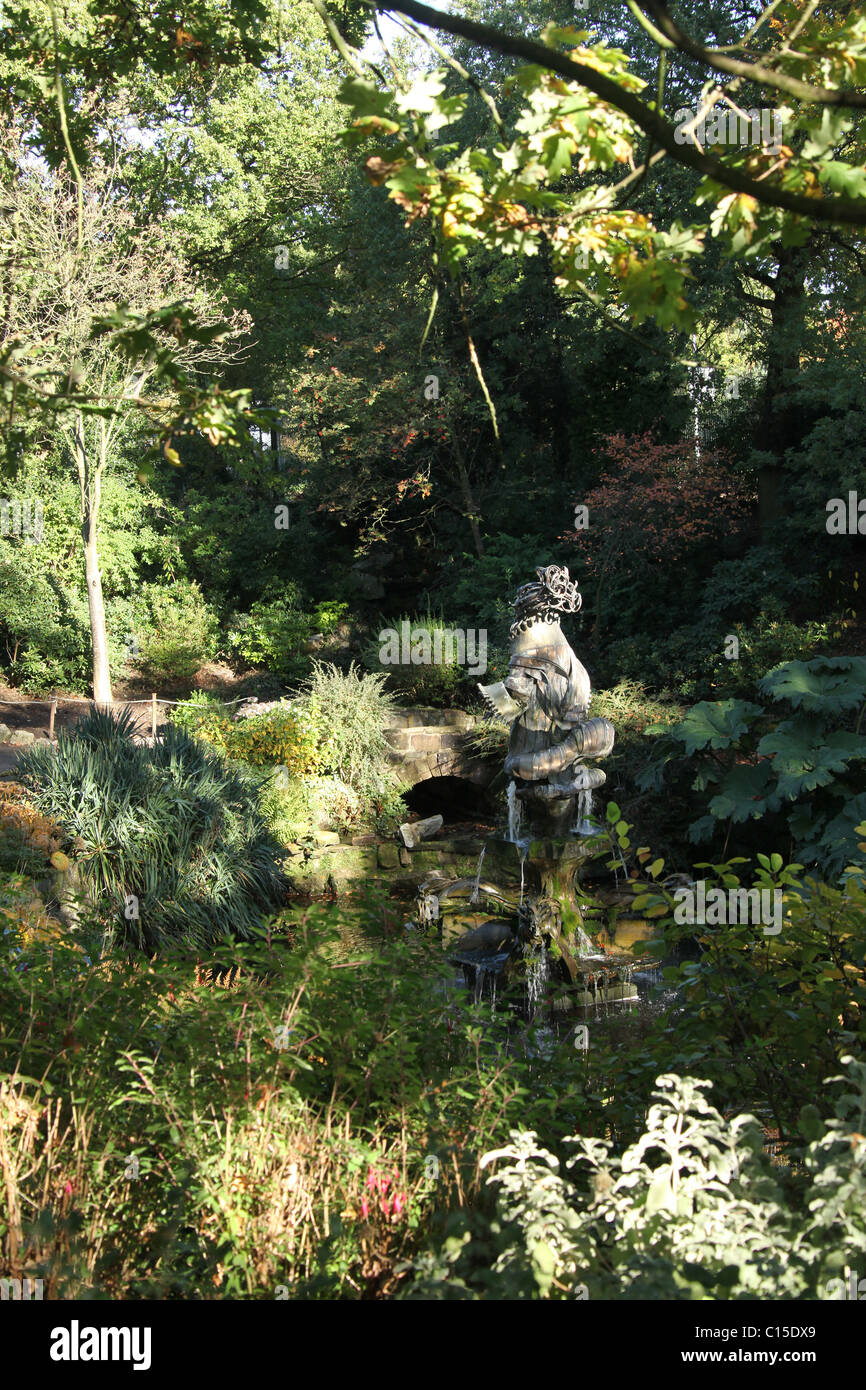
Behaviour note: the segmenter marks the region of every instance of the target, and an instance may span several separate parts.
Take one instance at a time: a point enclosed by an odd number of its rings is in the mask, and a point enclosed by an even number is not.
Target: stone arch
[[[400,711],[393,727],[386,731],[386,738],[391,749],[390,758],[399,781],[410,787],[430,778],[453,777],[465,780],[485,789],[497,771],[488,762],[470,757],[465,748],[465,734],[477,722],[473,716],[457,710],[415,710]]]

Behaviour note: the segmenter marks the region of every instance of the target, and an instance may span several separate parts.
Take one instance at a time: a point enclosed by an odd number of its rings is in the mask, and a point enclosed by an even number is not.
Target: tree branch
[[[717,72],[742,77],[759,84],[772,87],[804,101],[831,106],[846,106],[866,109],[866,93],[812,85],[790,75],[766,66],[761,61],[745,62],[731,57],[717,49],[708,49],[685,33],[676,23],[664,4],[657,0],[644,0],[644,6],[661,32],[677,49]]]
[[[760,203],[802,215],[819,222],[866,226],[866,202],[839,197],[815,198],[755,179],[690,145],[677,143],[674,126],[632,93],[623,89],[612,79],[576,59],[534,40],[507,33],[493,26],[434,9],[418,0],[361,0],[370,8],[382,12],[403,14],[430,28],[470,40],[485,49],[520,58],[557,73],[568,81],[580,84],[629,117],[680,163],[734,191],[747,194]],[[831,92],[832,104],[866,106],[866,94]],[[757,70],[746,64],[746,74],[757,80]]]

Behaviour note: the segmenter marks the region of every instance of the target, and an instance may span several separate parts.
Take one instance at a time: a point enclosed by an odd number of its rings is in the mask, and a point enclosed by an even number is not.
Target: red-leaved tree
[[[595,586],[593,640],[597,641],[609,626],[612,614],[622,608],[633,609],[637,598],[651,607],[655,593],[669,593],[677,567],[682,571],[682,582],[687,584],[695,572],[691,562],[740,528],[751,501],[746,482],[731,471],[729,459],[719,450],[707,450],[696,460],[692,440],[658,445],[649,433],[630,438],[618,434],[606,438],[594,454],[607,465],[598,485],[576,502],[576,530],[568,534],[580,547],[586,572]]]

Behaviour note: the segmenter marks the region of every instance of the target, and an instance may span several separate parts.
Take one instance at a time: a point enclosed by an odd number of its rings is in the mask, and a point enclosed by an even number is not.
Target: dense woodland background
[[[7,97],[4,158],[22,173],[7,189],[7,233],[31,269],[26,294],[6,294],[6,333],[55,317],[51,355],[76,361],[76,330],[101,299],[145,309],[189,293],[212,319],[230,317],[237,332],[210,370],[223,389],[246,388],[275,418],[231,449],[182,434],[142,465],[156,432],[133,410],[112,425],[98,527],[109,653],[114,678],[130,674],[131,637],[142,641],[169,595],[213,655],[296,675],[304,637],[344,619],[356,644],[405,615],[439,614],[449,625],[488,629],[493,646],[505,643],[506,602],[539,562],[567,562],[585,594],[576,640],[597,684],[626,677],[691,696],[737,685],[733,663],[719,660],[729,631],[762,648],[765,663],[815,650],[823,637],[838,651],[857,648],[859,537],[828,537],[826,503],[863,483],[863,251],[857,232],[815,226],[800,247],[769,242],[748,259],[732,259],[712,237],[693,272],[694,333],[660,331],[556,289],[548,256],[503,256],[470,247],[455,278],[436,265],[425,221],[412,222],[368,180],[361,158],[336,140],[348,115],[338,96],[346,74],[313,8],[302,1],[268,20],[276,45],[264,65],[189,66],[184,85],[135,68],[110,87],[91,87],[84,104],[95,134],[85,178],[85,249],[66,303],[48,272],[75,253],[75,194],[26,161],[27,127]],[[0,658],[8,681],[34,691],[88,692],[91,663],[73,427],[18,413],[6,438],[4,471],[10,496],[43,500],[45,523],[40,549],[5,538],[0,553]],[[668,159],[633,194],[632,205],[664,223],[677,216],[698,224],[710,211],[689,204],[698,179]],[[627,50],[637,73],[653,82],[657,55],[649,38],[622,4],[594,4],[592,26]],[[572,18],[570,5],[478,6],[485,19],[522,32]],[[454,41],[455,57],[497,91],[515,64]],[[470,88],[467,112],[447,137],[468,148],[489,134],[490,110]],[[676,54],[667,78],[668,109],[693,106],[700,92]],[[701,33],[737,27],[731,5],[683,7]],[[129,388],[119,369],[87,355],[87,379],[106,370],[117,393]],[[470,338],[496,409],[498,439],[470,357]],[[574,505],[590,505],[589,529],[574,532]],[[395,59],[410,69],[409,41],[396,38]],[[420,352],[434,288],[439,306]],[[278,506],[288,505],[288,530],[274,524]],[[844,143],[856,155],[857,124]],[[7,91],[17,66],[5,59]]]
[[[58,714],[58,742],[1,750],[0,785],[0,1278],[44,1278],[50,1298],[842,1299],[866,1255],[864,1010],[866,1006],[866,663],[861,581],[865,537],[866,21],[853,3],[628,0],[462,0],[424,40],[410,22],[425,6],[355,0],[13,1],[0,19],[0,719],[40,730],[45,697],[66,696],[104,708]],[[439,938],[378,870],[408,859],[397,829],[411,809],[386,742],[400,705],[483,711],[476,680],[457,662],[382,668],[379,632],[402,624],[487,633],[489,681],[505,674],[513,592],[548,564],[567,564],[584,602],[565,629],[618,736],[595,824],[614,889],[586,888],[591,928],[628,904],[661,971],[651,1007],[591,1019],[591,1046],[525,1008],[530,962],[499,1011],[456,990]],[[689,150],[671,142],[669,119],[720,85],[742,108],[781,108],[783,147]],[[701,877],[784,894],[785,931],[770,938],[755,921],[684,925],[673,916],[673,889]],[[335,902],[309,901],[309,864],[330,850],[364,869]],[[182,700],[150,743],[129,716],[103,710],[154,692]],[[508,729],[493,719],[466,736],[470,756],[500,770]],[[478,843],[504,814],[504,782],[490,780]],[[243,696],[282,702],[260,717],[235,718]],[[632,127],[618,104],[640,88],[644,107]]]

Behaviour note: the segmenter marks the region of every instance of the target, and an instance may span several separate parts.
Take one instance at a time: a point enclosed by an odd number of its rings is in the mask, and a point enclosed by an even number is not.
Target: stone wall
[[[298,850],[289,857],[287,870],[295,892],[317,895],[327,893],[342,897],[360,890],[366,884],[375,881],[398,892],[411,892],[433,869],[441,869],[456,878],[474,877],[484,840],[479,836],[463,836],[452,839],[428,840],[416,849],[409,850],[393,841],[379,841],[361,844],[334,844],[321,846],[311,851]],[[369,842],[374,837],[355,837]]]
[[[497,771],[488,764],[470,756],[464,751],[465,734],[477,724],[476,717],[462,711],[417,707],[400,711],[385,735],[393,751],[390,758],[399,780],[409,787],[432,777],[451,776],[463,778],[477,786],[486,787]]]

